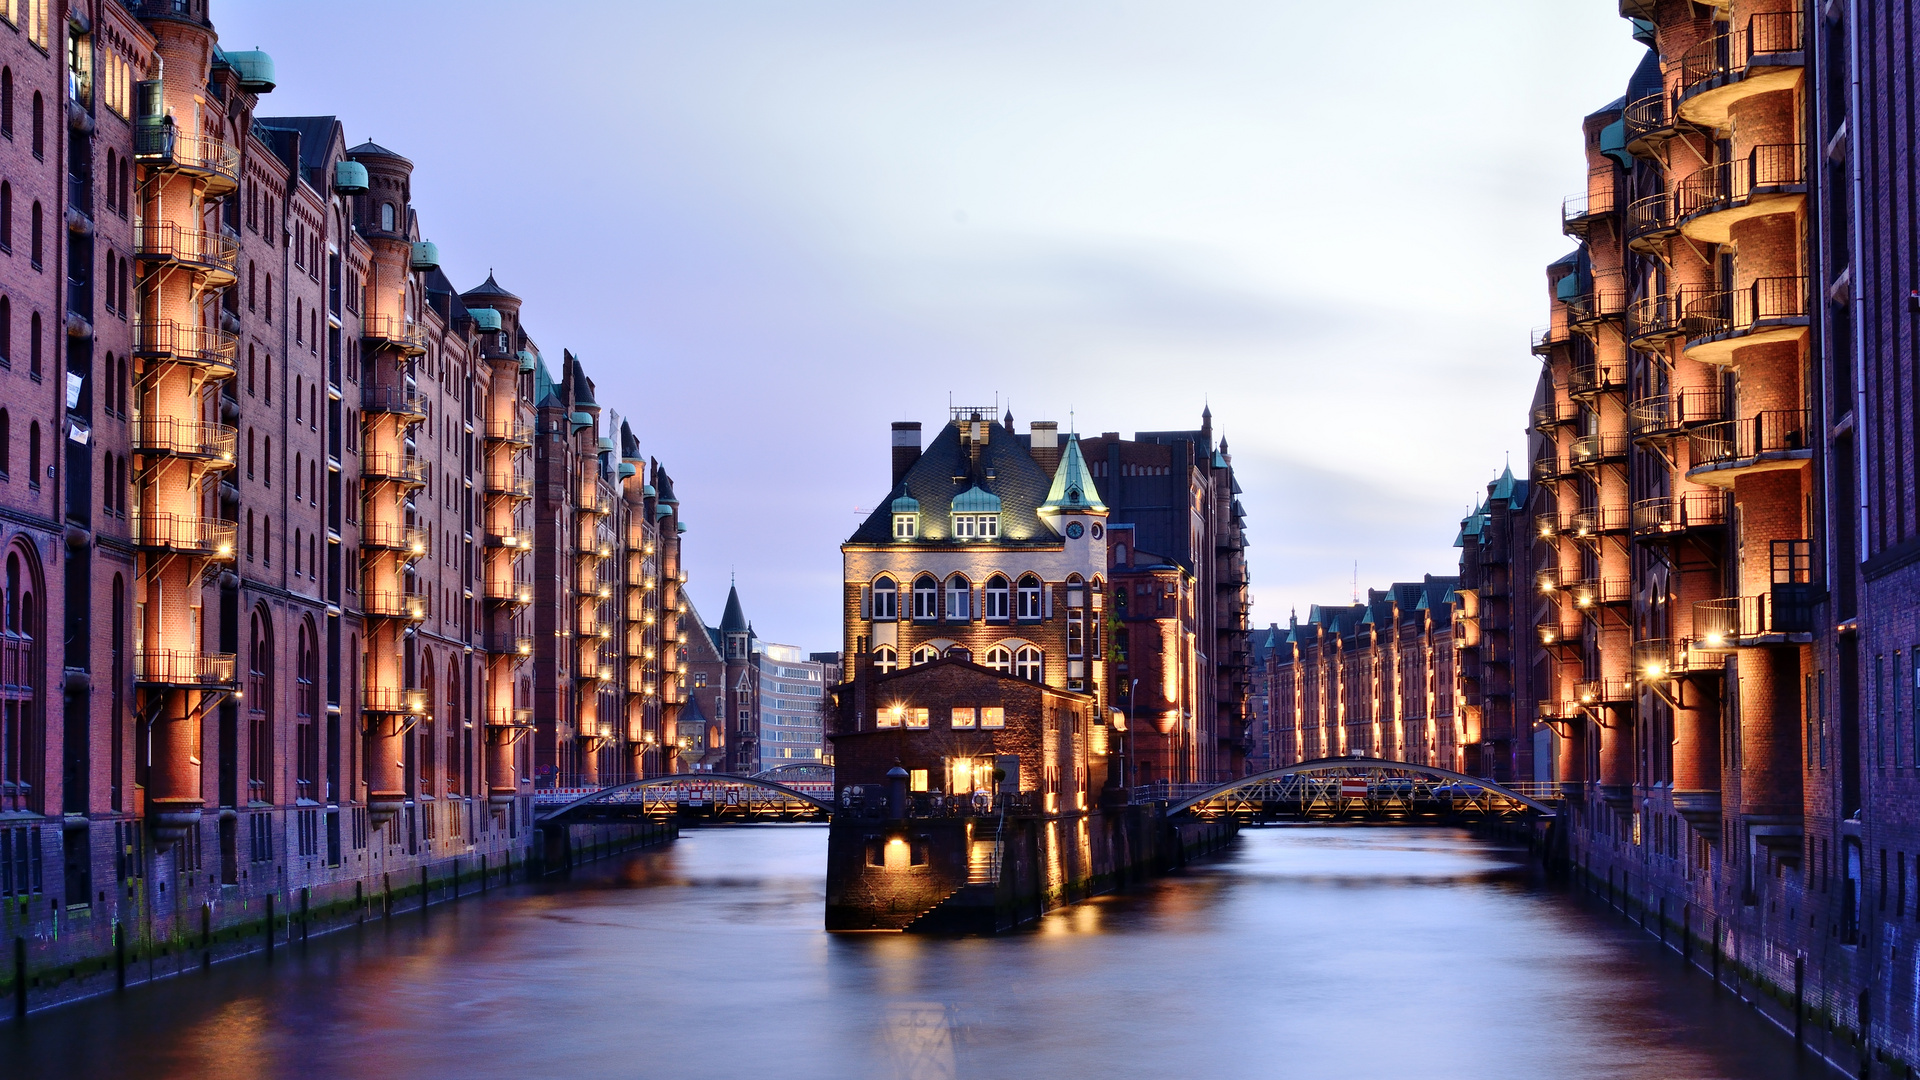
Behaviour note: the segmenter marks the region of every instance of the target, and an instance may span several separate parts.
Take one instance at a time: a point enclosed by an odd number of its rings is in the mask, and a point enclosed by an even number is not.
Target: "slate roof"
[[[325,164],[325,158],[333,132],[338,124],[337,116],[323,116],[277,117],[257,117],[254,128],[264,127],[295,132],[299,137],[301,167],[308,170],[319,169]]]
[[[970,465],[968,449],[962,443],[959,422],[950,422],[940,431],[903,478],[904,493],[918,501],[922,515],[920,539],[931,541],[949,540],[951,501],[976,484],[1001,499],[998,547],[1060,543],[1057,535],[1041,521],[1036,511],[1045,500],[1052,482],[1021,443],[996,422],[986,425],[988,437],[979,454],[977,469]],[[848,543],[887,544],[893,542],[890,503],[895,494],[890,492],[850,537]]]
[[[369,140],[349,149],[346,154],[351,157],[386,157],[411,163],[405,156],[398,153]]]
[[[741,632],[746,632],[749,628],[736,588],[731,585],[719,629],[722,634]]]
[[[521,298],[500,286],[497,282],[491,269],[485,282],[462,295],[463,299],[470,301],[475,300],[506,299],[517,301]]]

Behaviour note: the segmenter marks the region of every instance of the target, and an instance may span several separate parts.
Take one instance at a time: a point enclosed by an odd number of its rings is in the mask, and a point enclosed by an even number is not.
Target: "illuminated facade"
[[[243,928],[276,911],[323,924],[394,893],[527,860],[535,765],[557,762],[587,782],[671,769],[659,747],[679,705],[679,516],[664,470],[641,456],[632,431],[577,400],[586,378],[567,361],[564,423],[540,409],[541,352],[520,324],[518,300],[491,282],[462,296],[446,278],[409,197],[413,163],[373,142],[350,147],[336,118],[259,116],[275,72],[265,53],[222,51],[202,0],[31,2],[0,5],[0,545],[5,548],[0,739],[0,931],[26,941],[35,1002],[93,990],[116,940],[148,972],[258,940]],[[536,624],[592,652],[593,691],[547,694]],[[535,568],[535,534],[569,560]]]

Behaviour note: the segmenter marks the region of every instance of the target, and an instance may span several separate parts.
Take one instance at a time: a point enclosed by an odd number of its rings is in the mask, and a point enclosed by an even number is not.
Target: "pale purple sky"
[[[550,358],[566,347],[583,356],[603,404],[633,418],[643,447],[676,476],[694,602],[717,621],[731,571],[761,635],[812,650],[839,647],[839,544],[888,487],[888,422],[942,423],[947,402],[1010,401],[1017,420],[1075,418],[1082,432],[1190,428],[1209,400],[1244,486],[1258,626],[1315,602],[1346,602],[1356,559],[1362,587],[1454,570],[1457,520],[1510,453],[1523,469],[1527,405],[1537,370],[1527,331],[1546,317],[1543,266],[1573,246],[1558,232],[1560,198],[1585,186],[1579,119],[1619,95],[1640,52],[1611,0],[1390,0],[1362,5],[1286,0],[993,0],[577,3],[216,0],[222,45],[271,52],[280,78],[261,114],[338,114],[352,143],[371,138],[413,159],[415,204],[456,285],[469,289],[494,268]]]

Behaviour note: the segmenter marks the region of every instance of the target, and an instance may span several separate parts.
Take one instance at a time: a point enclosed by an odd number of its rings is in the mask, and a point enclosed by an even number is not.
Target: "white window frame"
[[[990,578],[983,591],[983,617],[987,622],[1004,622],[1009,620],[1012,587],[1003,575],[997,574]],[[996,581],[1001,584],[995,586]]]
[[[1015,654],[1014,661],[1014,676],[1036,683],[1044,682],[1045,664],[1044,653],[1033,645],[1022,646]]]
[[[972,589],[971,582],[963,575],[957,573],[947,579],[945,591],[946,620],[952,622],[970,622],[972,618],[971,607]]]
[[[879,621],[890,621],[898,619],[898,586],[890,576],[883,576],[875,581],[872,591],[872,619]]]
[[[938,619],[939,582],[928,575],[921,575],[915,579],[912,588],[912,618],[916,621],[926,621]],[[932,582],[931,587],[923,588],[923,582]]]
[[[1016,585],[1017,601],[1017,618],[1021,620],[1036,620],[1044,617],[1042,598],[1046,585],[1035,575],[1029,574],[1023,576]],[[1024,583],[1030,579],[1038,583],[1031,587]]]
[[[917,531],[917,515],[911,514],[896,514],[893,518],[893,537],[897,540],[909,540],[915,538]]]

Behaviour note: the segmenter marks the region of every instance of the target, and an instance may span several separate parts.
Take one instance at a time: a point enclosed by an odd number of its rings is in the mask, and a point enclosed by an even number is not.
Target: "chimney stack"
[[[1057,421],[1032,421],[1030,425],[1030,436],[1029,445],[1031,456],[1050,479],[1057,468],[1061,454]]]
[[[892,487],[897,488],[909,470],[922,454],[921,432],[922,426],[920,422],[894,422],[892,426]]]

